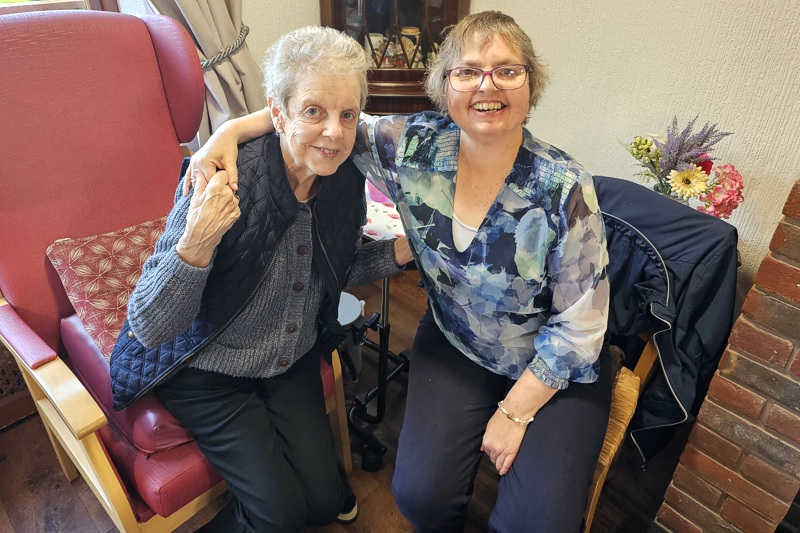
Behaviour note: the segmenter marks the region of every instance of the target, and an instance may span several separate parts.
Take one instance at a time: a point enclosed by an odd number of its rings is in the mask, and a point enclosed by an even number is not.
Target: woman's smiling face
[[[527,82],[517,89],[507,90],[500,90],[496,88],[490,76],[486,75],[478,89],[471,92],[456,92],[448,84],[447,91],[448,114],[462,130],[462,134],[477,140],[492,141],[509,134],[518,134],[530,109],[530,90]],[[520,52],[509,46],[502,38],[494,37],[484,46],[478,46],[475,40],[465,45],[460,61],[455,67],[468,66],[487,71],[503,65],[525,64],[525,60]]]
[[[283,156],[288,171],[300,179],[316,176],[332,175],[350,154],[353,148],[360,109],[360,86],[358,80],[324,76],[309,73],[299,76],[297,93],[289,99],[286,113],[281,113],[273,106],[276,128],[280,131]]]

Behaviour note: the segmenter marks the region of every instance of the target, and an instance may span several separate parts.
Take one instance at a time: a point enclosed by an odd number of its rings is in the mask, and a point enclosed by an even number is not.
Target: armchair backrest
[[[179,142],[190,142],[198,129],[204,103],[204,86],[196,48],[186,31],[174,20],[160,16],[140,18],[114,13],[86,11],[49,11],[0,17],[0,151],[4,163],[0,175],[0,291],[25,322],[52,348],[59,351],[59,319],[74,313],[58,277],[45,255],[46,247],[58,238],[87,236],[118,229],[168,214],[182,158]]]

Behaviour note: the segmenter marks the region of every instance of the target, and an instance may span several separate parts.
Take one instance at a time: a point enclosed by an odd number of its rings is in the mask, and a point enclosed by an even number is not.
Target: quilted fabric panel
[[[113,394],[113,409],[118,411],[124,409],[147,392],[170,373],[178,368],[177,364],[195,350],[200,348],[212,340],[213,326],[207,322],[195,320],[187,331],[157,348],[147,348],[140,343],[133,334],[127,319],[123,324],[112,355],[110,366]]]
[[[68,297],[79,317],[104,357],[108,361],[126,316],[129,297],[141,274],[144,263],[152,254],[156,242],[165,229],[166,216],[116,231],[88,237],[59,239],[48,247],[47,255],[59,275]]]

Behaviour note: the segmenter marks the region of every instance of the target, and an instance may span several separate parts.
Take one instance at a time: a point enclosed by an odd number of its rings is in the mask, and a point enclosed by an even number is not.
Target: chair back
[[[204,103],[204,87],[196,49],[188,33],[174,20],[160,16],[140,18],[114,13],[88,11],[46,11],[0,17],[0,146],[4,167],[0,173],[0,291],[21,317],[52,348],[60,353],[59,320],[74,312],[44,250],[58,238],[88,236],[122,228],[168,214],[183,156],[178,143],[191,141],[198,129]]]

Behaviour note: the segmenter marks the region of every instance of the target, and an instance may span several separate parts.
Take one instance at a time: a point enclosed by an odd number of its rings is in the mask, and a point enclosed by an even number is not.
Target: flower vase
[[[686,199],[679,197],[671,197],[673,200],[677,202],[687,206],[688,207],[692,207],[688,199]]]
[[[679,196],[672,194],[671,191],[664,191],[662,187],[659,183],[653,184],[653,190],[657,193],[665,197],[689,207],[691,207],[689,200]]]

